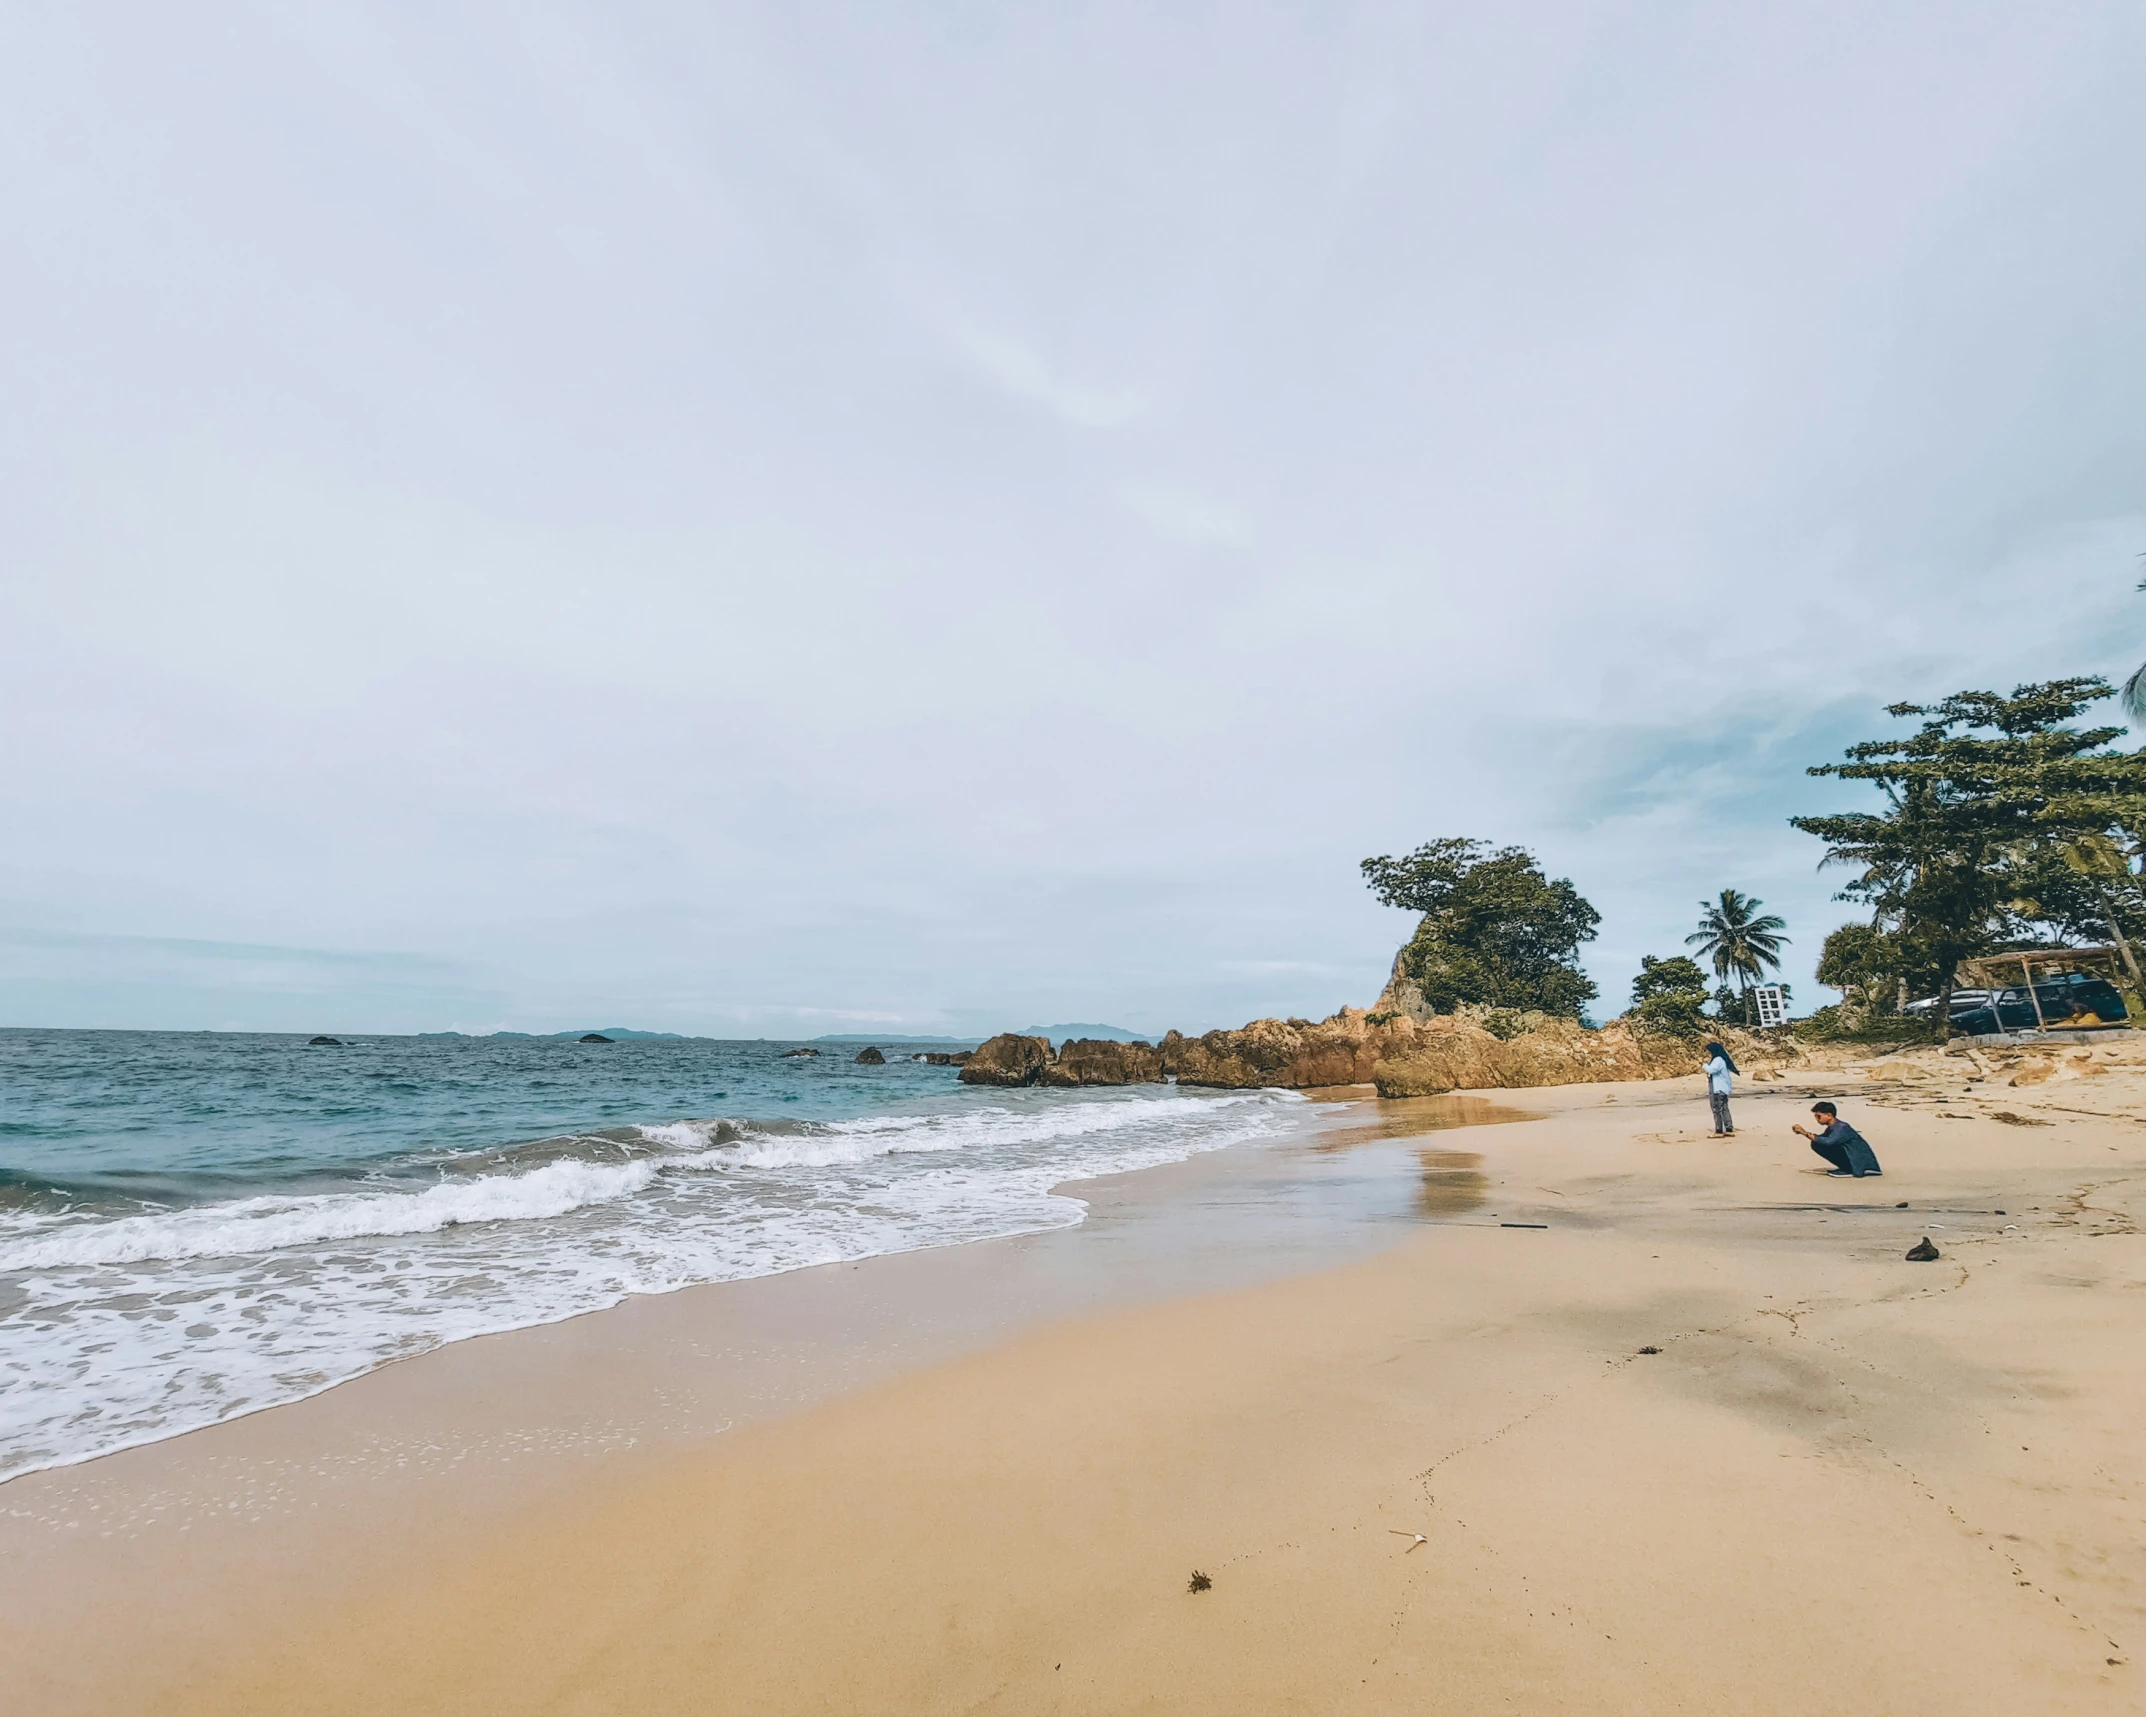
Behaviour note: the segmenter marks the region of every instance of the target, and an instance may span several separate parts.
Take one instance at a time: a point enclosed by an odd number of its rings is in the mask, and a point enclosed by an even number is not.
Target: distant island
[[[887,1044],[943,1046],[957,1048],[975,1048],[984,1038],[975,1035],[959,1037],[908,1034],[894,1031],[875,1034],[836,1034],[819,1036],[809,1040],[814,1043],[841,1045],[883,1045]]]
[[[1061,1023],[1024,1028],[1018,1035],[1048,1038],[1054,1047],[1066,1040],[1085,1040],[1119,1042],[1157,1042],[1160,1034],[1138,1032],[1111,1025],[1095,1023]]]
[[[593,1034],[609,1040],[651,1040],[688,1041],[687,1034],[641,1030],[614,1026],[603,1028],[569,1030],[543,1034],[515,1031],[497,1031],[485,1034],[469,1034],[456,1031],[415,1033],[416,1037],[427,1039],[485,1038],[519,1040],[584,1040]]]

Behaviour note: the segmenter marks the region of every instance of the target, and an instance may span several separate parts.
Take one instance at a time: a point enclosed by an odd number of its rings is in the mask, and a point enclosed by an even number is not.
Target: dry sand
[[[695,1446],[605,1462],[510,1509],[444,1520],[327,1596],[307,1581],[239,1583],[212,1558],[193,1594],[205,1649],[130,1645],[124,1610],[0,1635],[20,1712],[297,1713],[1492,1712],[2120,1712],[2143,1708],[2134,1653],[2146,1628],[2146,1248],[2135,1223],[2146,1186],[2146,1070],[2129,1050],[2078,1050],[2088,1062],[1922,1056],[1745,1091],[1735,1140],[1709,1140],[1696,1080],[1527,1093],[1548,1118],[1424,1141],[1418,1227],[1376,1257],[1316,1273],[1057,1322]],[[1886,1163],[1882,1181],[1830,1181],[1788,1127],[1818,1090],[1837,1093]],[[1928,1232],[1944,1255],[1932,1264],[1902,1258]]]

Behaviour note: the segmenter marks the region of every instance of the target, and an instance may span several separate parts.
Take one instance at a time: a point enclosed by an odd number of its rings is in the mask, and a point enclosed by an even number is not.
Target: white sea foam
[[[1183,1120],[1184,1100],[1133,1099],[1024,1113],[999,1107],[958,1115],[890,1116],[821,1124],[781,1134],[745,1133],[726,1145],[710,1143],[725,1122],[683,1122],[635,1128],[646,1141],[681,1154],[608,1163],[563,1158],[519,1174],[484,1174],[439,1182],[422,1190],[247,1198],[179,1211],[90,1223],[60,1221],[57,1232],[0,1245],[0,1272],[234,1256],[358,1239],[423,1234],[461,1226],[556,1218],[583,1207],[628,1197],[650,1186],[661,1173],[728,1167],[819,1168],[856,1164],[895,1152],[942,1152],[980,1145],[1010,1147],[1128,1134],[1161,1112]],[[1203,1106],[1220,1114],[1248,1099],[1208,1098]],[[1294,1094],[1260,1092],[1248,1100],[1259,1104]]]
[[[0,1246],[0,1271],[31,1271],[149,1261],[228,1257],[353,1239],[430,1233],[457,1226],[554,1218],[593,1203],[626,1197],[648,1186],[658,1172],[658,1164],[645,1160],[619,1165],[558,1161],[520,1175],[488,1175],[438,1183],[420,1191],[322,1195],[296,1198],[257,1197],[181,1211],[72,1226],[57,1235]]]
[[[1283,1093],[1070,1094],[1022,1092],[944,1111],[765,1129],[711,1121],[642,1126],[630,1136],[566,1140],[538,1167],[502,1171],[494,1158],[436,1162],[441,1178],[399,1190],[391,1184],[302,1196],[258,1197],[110,1220],[14,1213],[0,1219],[0,1282],[17,1302],[0,1327],[0,1476],[79,1459],[299,1397],[389,1359],[474,1335],[570,1317],[635,1294],[1076,1223],[1084,1207],[1052,1191],[1059,1183],[1146,1167],[1286,1130],[1298,1100]]]

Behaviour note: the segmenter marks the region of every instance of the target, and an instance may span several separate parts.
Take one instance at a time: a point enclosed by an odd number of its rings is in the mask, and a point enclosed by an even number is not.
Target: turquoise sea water
[[[0,1477],[86,1457],[308,1394],[392,1358],[460,1338],[565,1317],[644,1292],[1069,1224],[1082,1207],[1051,1187],[1292,1131],[1302,1102],[1286,1094],[1192,1092],[1164,1086],[1082,1092],[978,1090],[889,1040],[886,1067],[858,1066],[849,1050],[790,1060],[792,1044],[691,1039],[585,1044],[551,1039],[355,1038],[323,1047],[286,1035],[0,1030]]]

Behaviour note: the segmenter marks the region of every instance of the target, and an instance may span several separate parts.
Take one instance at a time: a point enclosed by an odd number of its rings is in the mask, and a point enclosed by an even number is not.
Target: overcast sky
[[[1788,917],[1800,1003],[1822,935],[1850,915],[1786,815],[1843,801],[1802,770],[1887,727],[1885,702],[2135,664],[2146,651],[2146,103],[2146,11],[2135,5],[1320,5],[314,4],[12,6],[0,19],[0,1023],[351,1030],[627,1025],[732,1035],[985,1030],[1067,1019],[1187,1029],[1370,1002],[1409,921],[1368,897],[1356,863],[1446,833],[1526,843],[1604,912],[1588,963],[1615,1013],[1642,954],[1678,952],[1705,894],[1736,885]]]

